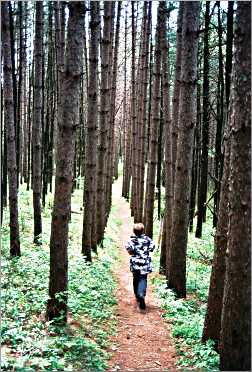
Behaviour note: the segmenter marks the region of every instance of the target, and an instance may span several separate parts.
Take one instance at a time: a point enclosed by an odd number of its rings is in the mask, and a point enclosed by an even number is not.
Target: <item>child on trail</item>
[[[130,262],[130,269],[133,274],[133,288],[136,299],[139,304],[140,309],[144,310],[146,308],[145,299],[147,284],[147,277],[148,273],[152,272],[152,267],[151,258],[149,254],[151,252],[155,249],[155,245],[152,239],[144,234],[144,225],[141,223],[137,223],[133,225],[133,231],[135,235],[131,236],[126,246],[127,251],[131,255]]]

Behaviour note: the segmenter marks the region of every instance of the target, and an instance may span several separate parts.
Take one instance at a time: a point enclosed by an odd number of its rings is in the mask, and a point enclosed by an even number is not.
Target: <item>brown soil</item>
[[[111,338],[113,345],[111,348],[112,354],[112,358],[109,363],[109,371],[177,371],[175,366],[176,358],[175,348],[170,333],[169,325],[165,324],[161,317],[162,313],[158,299],[154,296],[152,287],[150,283],[150,274],[148,278],[148,286],[146,298],[147,309],[143,313],[138,309],[132,289],[132,275],[129,269],[129,256],[124,247],[129,237],[132,233],[132,220],[130,216],[129,204],[121,197],[121,179],[113,186],[113,202],[118,208],[118,216],[122,222],[119,233],[120,238],[121,258],[121,262],[120,266],[115,274],[118,279],[119,285],[117,293],[118,304],[117,313],[117,335]]]

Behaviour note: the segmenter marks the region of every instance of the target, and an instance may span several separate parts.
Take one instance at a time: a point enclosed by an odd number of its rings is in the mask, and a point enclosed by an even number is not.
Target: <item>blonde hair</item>
[[[133,226],[133,230],[134,234],[138,236],[142,235],[144,231],[144,227],[143,223],[135,223]]]

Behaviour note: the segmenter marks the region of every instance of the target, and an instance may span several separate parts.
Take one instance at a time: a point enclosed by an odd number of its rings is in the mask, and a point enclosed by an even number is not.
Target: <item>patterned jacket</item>
[[[132,272],[140,270],[141,275],[142,274],[146,274],[152,272],[152,268],[151,257],[149,256],[149,252],[151,252],[155,249],[155,245],[152,239],[151,239],[147,236],[143,234],[139,236],[131,236],[126,246],[127,251],[131,254],[130,263],[130,269]]]

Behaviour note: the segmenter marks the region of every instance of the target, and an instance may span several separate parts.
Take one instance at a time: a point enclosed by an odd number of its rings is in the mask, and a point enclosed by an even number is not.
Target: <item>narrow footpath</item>
[[[119,233],[120,239],[120,255],[121,260],[120,265],[115,273],[118,279],[119,285],[117,292],[118,305],[117,312],[118,331],[117,335],[111,338],[114,346],[112,348],[112,358],[109,363],[109,371],[177,371],[175,366],[176,358],[175,348],[171,338],[169,326],[165,323],[161,317],[162,313],[158,299],[154,296],[152,287],[150,281],[151,274],[149,275],[146,302],[147,308],[145,313],[141,313],[136,303],[132,288],[132,275],[129,269],[129,256],[124,247],[129,237],[132,233],[133,220],[130,216],[130,211],[129,204],[121,197],[122,183],[122,177],[113,185],[113,203],[117,208],[118,217],[122,222]]]

